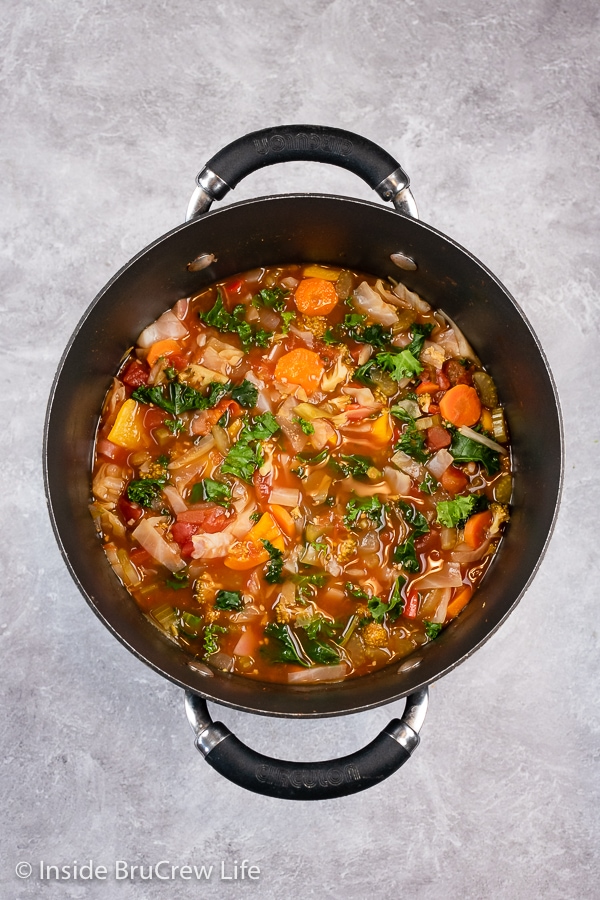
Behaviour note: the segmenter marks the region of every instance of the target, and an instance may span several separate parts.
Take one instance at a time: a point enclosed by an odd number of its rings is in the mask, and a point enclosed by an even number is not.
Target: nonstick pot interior
[[[513,609],[536,570],[552,530],[560,490],[562,463],[560,418],[553,384],[543,355],[531,328],[506,290],[474,257],[431,227],[376,204],[346,198],[315,195],[288,195],[258,199],[218,209],[163,236],[128,263],[98,295],[80,322],[61,361],[50,400],[45,433],[45,479],[50,512],[59,545],[74,578],[93,610],[127,648],[168,679],[224,704],[259,713],[287,716],[325,716],[360,711],[402,697],[437,679],[479,648]],[[262,683],[219,672],[207,677],[192,668],[193,660],[145,619],[108,564],[88,511],[93,442],[102,401],[123,356],[145,326],[179,298],[197,293],[210,283],[258,266],[315,261],[395,278],[450,315],[464,331],[496,383],[505,408],[511,433],[515,479],[512,520],[491,568],[467,609],[439,637],[402,664],[396,663],[371,675],[337,684],[304,687]],[[417,271],[401,272],[389,258],[397,250],[415,259]],[[188,264],[202,253],[213,253],[217,261],[203,271],[189,271]]]

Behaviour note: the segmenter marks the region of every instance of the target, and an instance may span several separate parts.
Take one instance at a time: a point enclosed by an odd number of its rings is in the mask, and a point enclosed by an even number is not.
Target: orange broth
[[[329,267],[290,265],[245,272],[182,300],[144,331],[115,378],[104,405],[97,434],[90,508],[111,565],[144,614],[193,657],[213,667],[260,680],[297,683],[336,681],[365,674],[406,656],[438,635],[464,608],[491,561],[507,521],[512,482],[505,421],[492,380],[454,324],[400,284]]]

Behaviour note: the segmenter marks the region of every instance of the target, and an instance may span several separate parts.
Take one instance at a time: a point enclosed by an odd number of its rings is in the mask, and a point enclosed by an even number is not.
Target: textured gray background
[[[415,2],[319,0],[107,3],[4,0],[0,16],[2,101],[1,461],[2,741],[0,890],[2,898],[310,897],[383,898],[598,898],[598,443],[598,203],[599,46],[598,4],[589,0]],[[515,294],[541,339],[557,381],[564,412],[567,460],[564,496],[555,536],[536,580],[509,621],[469,662],[435,685],[422,745],[409,765],[389,781],[359,796],[320,804],[292,804],[251,795],[217,777],[194,751],[179,691],[136,661],[95,620],[65,571],[47,519],[41,476],[41,436],[46,399],[60,354],[84,308],[115,270],[144,245],[182,220],[196,171],[222,144],[256,127],[294,121],[336,125],[366,134],[396,155],[409,172],[423,218],[474,252]],[[247,858],[262,870],[257,883],[118,882],[42,883],[15,878],[16,862],[81,863],[89,859],[111,868],[116,858],[133,863],[207,863]],[[358,716],[318,722],[274,721],[223,710],[222,719],[260,750],[314,759],[351,751],[376,733],[401,705]],[[343,171],[298,164],[253,175],[236,192],[236,200],[262,193],[316,189],[368,198],[368,188]]]

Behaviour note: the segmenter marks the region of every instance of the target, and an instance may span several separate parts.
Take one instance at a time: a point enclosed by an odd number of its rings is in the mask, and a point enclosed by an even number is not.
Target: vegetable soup
[[[512,485],[507,427],[495,386],[455,322],[398,282],[325,266],[287,265],[245,272],[179,301],[144,330],[113,381],[105,402],[97,434],[90,509],[111,566],[144,613],[166,635],[202,664],[260,680],[299,684],[337,681],[371,672],[434,640],[465,607],[490,563],[508,520]]]

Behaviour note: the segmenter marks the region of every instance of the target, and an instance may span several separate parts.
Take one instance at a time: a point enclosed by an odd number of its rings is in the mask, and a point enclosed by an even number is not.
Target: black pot
[[[489,638],[515,607],[538,567],[553,528],[562,480],[561,422],[552,378],[536,336],[508,291],[476,258],[432,227],[418,221],[406,175],[391,156],[372,143],[352,133],[315,126],[286,126],[249,134],[220,151],[200,173],[186,222],[141,251],[102,289],[80,321],[61,360],[51,393],[46,422],[44,455],[46,491],[53,527],[68,568],[94,612],[129,650],[162,675],[186,689],[188,717],[197,735],[196,744],[212,765],[237,784],[262,793],[294,799],[314,799],[351,793],[383,779],[405,762],[416,745],[427,702],[427,686],[466,659]],[[401,278],[409,288],[448,313],[465,332],[497,384],[511,431],[514,476],[513,517],[490,570],[464,612],[435,640],[406,659],[367,676],[337,684],[294,686],[263,683],[199,666],[145,619],[109,566],[88,510],[93,444],[103,399],[122,358],[144,327],[178,299],[200,292],[206,285],[255,267],[296,262],[320,263]],[[367,748],[341,760],[307,764],[270,760],[245,747],[219,723],[212,724],[203,698],[251,712],[275,716],[318,717],[358,712],[407,696],[408,700],[402,721],[395,720]],[[290,158],[326,161],[355,171],[397,209],[345,197],[311,194],[263,197],[207,212],[213,199],[219,199],[245,175],[261,167]],[[400,271],[390,257],[398,251],[416,262],[414,271]],[[204,254],[214,254],[215,260],[207,269],[188,265]]]

